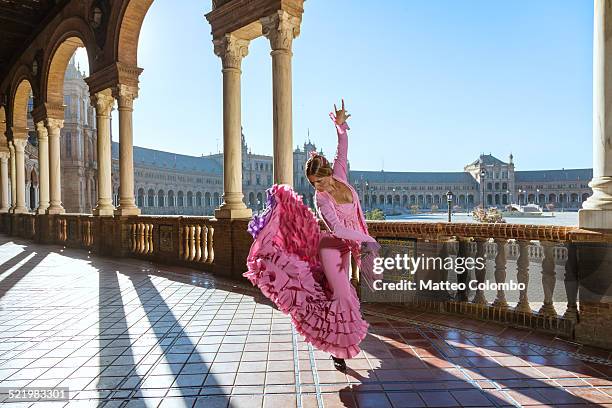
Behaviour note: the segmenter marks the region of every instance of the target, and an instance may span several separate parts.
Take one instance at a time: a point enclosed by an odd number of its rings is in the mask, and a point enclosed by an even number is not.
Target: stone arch
[[[27,111],[29,98],[32,93],[33,96],[33,89],[30,80],[27,78],[21,78],[16,85],[14,90],[12,93],[12,106],[11,110],[12,114],[12,119],[11,123],[12,127],[18,128],[24,131],[27,129],[28,115]]]
[[[139,37],[142,25],[147,12],[154,0],[130,0],[121,11],[120,16],[116,21],[117,25],[114,30],[109,27],[111,34],[115,33],[116,37],[115,41],[113,42],[116,61],[132,66],[137,66],[137,56]]]
[[[199,190],[196,194],[196,203],[195,203],[197,207],[202,207],[202,194]]]
[[[173,190],[169,190],[167,194],[168,207],[175,207],[176,205],[175,199],[174,192]]]
[[[204,196],[205,198],[204,200],[206,208],[211,206],[211,196],[210,192],[205,192]]]
[[[49,45],[46,49],[44,63],[44,67],[41,86],[41,93],[44,97],[45,102],[59,103],[63,101],[63,93],[64,75],[68,62],[78,47],[85,47],[89,64],[90,73],[94,71],[98,47],[92,32],[87,22],[79,17],[73,16],[62,21],[55,29],[49,40]]]
[[[177,193],[177,206],[179,207],[183,207],[185,206],[184,193],[181,189]]]

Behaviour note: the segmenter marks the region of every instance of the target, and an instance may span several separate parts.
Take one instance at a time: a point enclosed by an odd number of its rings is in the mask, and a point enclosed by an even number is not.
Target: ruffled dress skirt
[[[348,277],[349,262],[331,263],[336,266],[334,270],[329,270],[330,263],[325,261],[328,270],[324,270],[320,253],[321,245],[328,251],[338,251],[335,255],[345,260],[348,247],[328,233],[321,231],[315,213],[303,203],[301,197],[287,184],[275,184],[267,190],[267,209],[260,215],[255,215],[249,224],[249,231],[254,237],[247,259],[247,271],[243,275],[277,306],[280,311],[290,316],[296,331],[302,335],[306,341],[318,349],[329,353],[338,358],[352,358],[360,352],[359,343],[365,338],[369,325],[362,317],[357,294]],[[335,278],[327,279],[326,274]]]

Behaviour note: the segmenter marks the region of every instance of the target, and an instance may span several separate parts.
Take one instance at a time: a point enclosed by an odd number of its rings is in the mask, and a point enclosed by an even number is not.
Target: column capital
[[[64,123],[64,119],[60,119],[48,117],[44,119],[44,123],[47,128],[48,132],[51,133],[56,130],[58,133],[61,128],[62,128]]]
[[[110,116],[110,114],[114,104],[115,98],[114,98],[110,89],[105,90],[100,92],[93,93],[90,97],[91,104],[96,108],[96,116]]]
[[[23,152],[28,142],[27,138],[13,138],[13,145],[15,146],[15,150],[18,151]]]
[[[10,157],[10,152],[8,151],[0,151],[0,161],[7,161]]]
[[[36,122],[36,125],[37,137],[39,140],[48,138],[48,131],[44,121],[40,121]]]
[[[279,10],[274,14],[260,19],[262,26],[262,34],[269,39],[273,51],[283,50],[281,51],[291,52],[292,44],[293,39],[297,37],[300,33],[301,18],[294,16],[283,10]]]
[[[119,109],[126,109],[124,108],[132,109],[133,105],[133,100],[137,98],[139,89],[136,85],[118,84],[112,88],[112,97],[118,100]]]
[[[227,34],[220,38],[213,40],[214,48],[214,53],[221,58],[223,69],[231,68],[240,69],[242,59],[248,55],[248,48],[250,41],[248,40],[240,39],[231,34]]]

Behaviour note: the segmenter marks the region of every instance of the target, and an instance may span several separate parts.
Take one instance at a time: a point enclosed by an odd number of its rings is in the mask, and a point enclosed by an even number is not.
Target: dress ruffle
[[[360,352],[358,344],[365,338],[369,325],[361,316],[360,305],[355,289],[351,286],[349,296],[336,299],[332,298],[332,292],[328,287],[319,257],[319,242],[322,235],[315,213],[303,203],[301,197],[287,184],[275,184],[267,190],[268,202],[273,203],[265,218],[265,223],[259,222],[247,260],[248,271],[243,274],[254,285],[284,313],[289,315],[297,332],[304,336],[306,342],[323,351],[328,352],[338,358],[352,358]]]

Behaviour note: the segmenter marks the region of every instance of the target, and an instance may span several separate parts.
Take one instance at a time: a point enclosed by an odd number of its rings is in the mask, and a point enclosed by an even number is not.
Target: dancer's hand
[[[342,98],[342,107],[339,111],[334,103],[334,110],[335,114],[330,115],[332,119],[337,125],[341,125],[346,122],[346,121],[351,115],[346,112],[345,107],[344,101]]]

